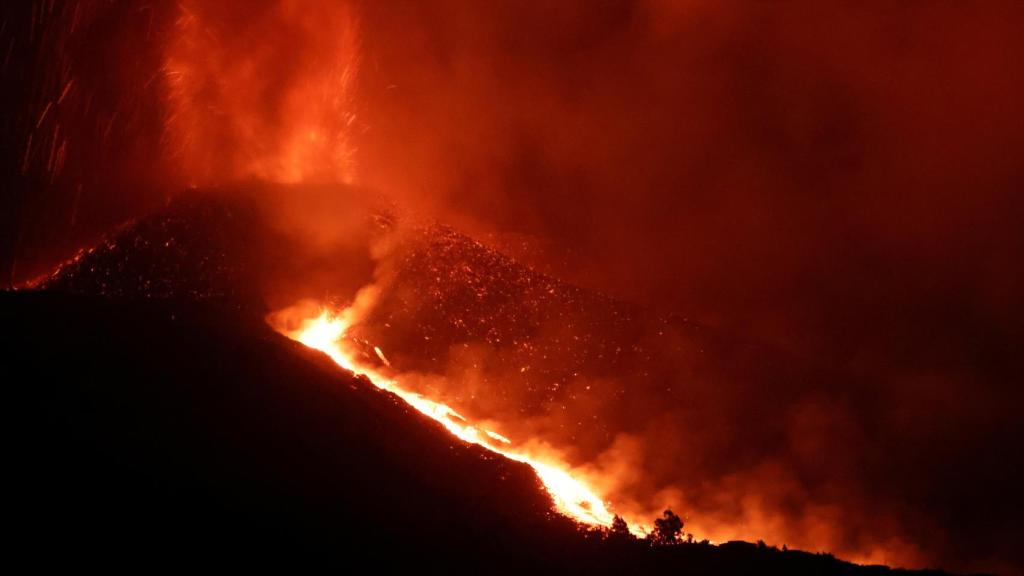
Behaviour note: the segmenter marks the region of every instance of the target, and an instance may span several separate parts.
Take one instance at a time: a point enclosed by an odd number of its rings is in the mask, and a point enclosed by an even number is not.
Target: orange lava
[[[309,347],[322,351],[341,367],[349,371],[366,376],[375,386],[396,395],[420,412],[441,424],[453,435],[466,442],[480,446],[505,457],[528,465],[533,468],[552,498],[557,510],[581,523],[596,526],[611,526],[614,516],[608,506],[585,481],[573,475],[568,465],[551,456],[540,456],[515,448],[513,441],[495,432],[476,426],[449,406],[405,389],[396,377],[390,377],[371,367],[358,362],[355,355],[348,350],[344,336],[352,325],[353,307],[335,311],[321,306],[317,314],[300,319],[296,326],[287,326],[279,314],[271,317],[270,322],[279,332]],[[638,534],[644,533],[643,527],[631,524],[630,529]],[[383,359],[383,353],[375,348],[378,355]]]

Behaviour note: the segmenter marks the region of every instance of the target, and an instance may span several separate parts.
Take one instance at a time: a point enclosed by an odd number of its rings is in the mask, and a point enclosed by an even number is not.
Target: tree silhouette
[[[665,510],[662,518],[655,519],[655,528],[653,532],[650,536],[652,543],[660,545],[671,545],[680,543],[680,537],[684,524],[683,520],[671,510]]]
[[[625,520],[620,516],[616,515],[608,531],[609,537],[618,540],[628,540],[633,538],[633,537]]]

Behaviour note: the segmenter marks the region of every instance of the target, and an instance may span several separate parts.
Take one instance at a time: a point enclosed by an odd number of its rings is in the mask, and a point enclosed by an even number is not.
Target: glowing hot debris
[[[345,309],[336,314],[322,308],[316,316],[303,319],[295,329],[273,321],[277,329],[289,337],[325,353],[344,369],[365,375],[374,385],[397,395],[414,408],[438,422],[454,435],[466,442],[478,445],[508,458],[531,466],[550,494],[558,510],[580,522],[593,525],[610,526],[614,517],[605,504],[592,490],[568,472],[568,466],[551,458],[539,459],[511,448],[511,440],[495,432],[475,427],[450,407],[445,404],[431,400],[419,394],[403,389],[399,383],[369,366],[361,366],[346,349],[343,337],[351,325],[351,309]],[[379,348],[374,347],[377,357],[388,364]],[[639,532],[639,526],[630,528]]]
[[[511,444],[511,440],[504,436],[492,431],[484,431],[490,437],[506,444]]]

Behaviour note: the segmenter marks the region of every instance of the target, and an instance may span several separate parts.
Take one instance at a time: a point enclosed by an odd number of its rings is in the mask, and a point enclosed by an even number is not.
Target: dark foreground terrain
[[[217,301],[131,300],[42,292],[0,293],[0,314],[10,440],[14,447],[4,466],[14,485],[7,521],[16,534],[12,550],[38,562],[148,559],[159,562],[216,556],[237,561],[295,557],[383,567],[409,565],[435,572],[478,572],[748,574],[884,574],[887,568],[854,566],[826,556],[733,543],[717,547],[697,544],[655,548],[586,532],[554,513],[530,469],[459,442],[393,397],[339,371],[326,358],[272,332],[259,318]]]

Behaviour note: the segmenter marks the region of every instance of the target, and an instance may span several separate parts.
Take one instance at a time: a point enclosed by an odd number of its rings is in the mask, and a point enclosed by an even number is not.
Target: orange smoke
[[[164,71],[167,84],[166,142],[171,154],[178,159],[193,185],[210,185],[244,178],[283,183],[349,181],[353,175],[353,148],[349,141],[356,116],[350,99],[358,61],[358,36],[355,15],[346,3],[325,3],[308,0],[280,0],[239,3],[204,2],[197,0],[181,0],[176,28],[166,48]]]

